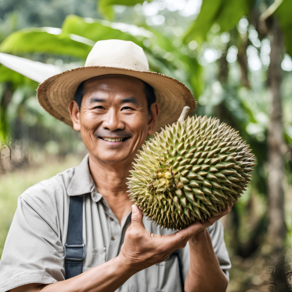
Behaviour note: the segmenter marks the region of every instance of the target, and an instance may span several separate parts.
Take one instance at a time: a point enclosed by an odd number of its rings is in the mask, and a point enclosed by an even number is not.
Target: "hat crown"
[[[145,54],[142,48],[134,43],[130,41],[116,40],[104,40],[96,42],[96,43],[90,52],[86,60],[85,67],[90,66],[98,66],[113,67],[127,69],[142,71],[149,71],[149,67],[147,59]]]

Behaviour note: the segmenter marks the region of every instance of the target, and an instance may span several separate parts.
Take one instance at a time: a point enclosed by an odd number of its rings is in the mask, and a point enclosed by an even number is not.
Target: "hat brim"
[[[190,90],[182,83],[175,79],[162,74],[148,71],[137,71],[129,69],[100,66],[88,66],[77,68],[60,73],[49,78],[40,84],[37,90],[37,94],[39,102],[44,109],[50,114],[61,121],[72,127],[72,123],[68,109],[69,102],[74,99],[75,93],[80,83],[88,79],[99,76],[111,74],[119,74],[134,77],[142,80],[153,87],[156,97],[156,101],[159,105],[160,111],[155,129],[155,131],[159,131],[164,126],[177,121],[184,106],[189,106],[190,108],[189,114],[191,115],[196,108],[196,102]]]

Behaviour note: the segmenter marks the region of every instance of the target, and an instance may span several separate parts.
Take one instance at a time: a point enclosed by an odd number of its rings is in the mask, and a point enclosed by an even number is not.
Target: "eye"
[[[104,109],[104,107],[102,106],[96,106],[92,109]]]
[[[122,110],[134,110],[132,107],[126,106],[121,109]]]

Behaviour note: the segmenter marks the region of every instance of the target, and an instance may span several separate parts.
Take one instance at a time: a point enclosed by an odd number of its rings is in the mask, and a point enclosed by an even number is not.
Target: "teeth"
[[[111,142],[119,142],[123,140],[123,138],[114,139],[108,138],[102,138],[105,140]]]

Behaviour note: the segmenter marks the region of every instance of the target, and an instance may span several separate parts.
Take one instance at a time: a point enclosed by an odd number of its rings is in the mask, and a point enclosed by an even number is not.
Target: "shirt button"
[[[113,236],[112,235],[111,240],[115,240],[115,237]]]
[[[111,221],[115,221],[114,220],[111,216],[110,219]]]

